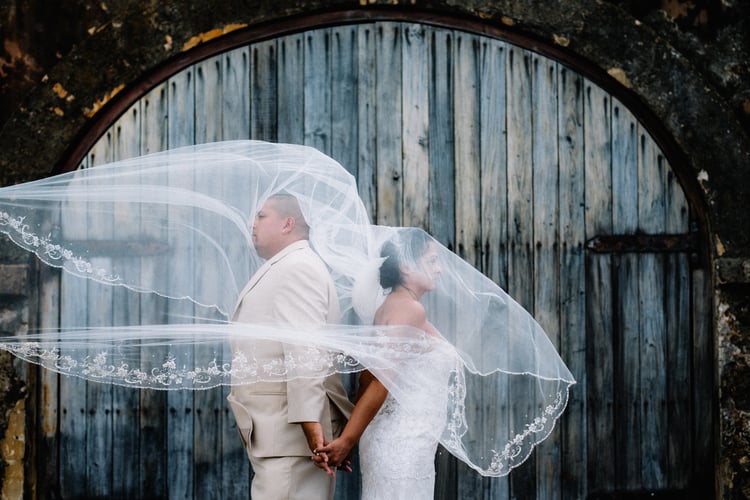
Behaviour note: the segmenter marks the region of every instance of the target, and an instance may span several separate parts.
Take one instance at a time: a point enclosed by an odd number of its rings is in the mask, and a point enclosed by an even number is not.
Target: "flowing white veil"
[[[430,402],[419,399],[424,394],[445,393],[447,401],[445,425],[435,436],[449,451],[483,475],[502,477],[528,457],[535,445],[547,437],[567,404],[568,390],[575,381],[537,321],[498,286],[436,241],[441,271],[436,289],[422,297],[429,320],[444,337],[439,339],[412,328],[372,326],[372,317],[385,292],[378,285],[381,246],[419,229],[372,226],[352,176],[334,160],[310,147],[254,141],[231,141],[186,147],[77,171],[21,185],[0,188],[0,231],[48,265],[59,267],[69,274],[138,292],[193,302],[215,310],[221,318],[183,320],[162,324],[71,328],[0,339],[0,347],[26,360],[61,373],[124,386],[157,389],[203,389],[223,385],[351,372],[366,368],[373,372],[405,408],[419,409]],[[341,304],[341,324],[299,329],[278,325],[235,323],[230,321],[240,290],[263,262],[254,252],[249,228],[256,210],[271,194],[282,192],[296,196],[310,229],[310,244],[331,270]],[[250,351],[232,356],[230,342],[239,338],[274,340],[296,345],[294,359],[264,359]],[[427,351],[440,353],[450,367],[442,377],[424,373],[414,361]],[[134,247],[151,249],[147,257],[133,251]]]

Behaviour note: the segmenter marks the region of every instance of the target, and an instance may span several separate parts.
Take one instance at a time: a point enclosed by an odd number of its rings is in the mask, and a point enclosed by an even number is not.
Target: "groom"
[[[265,382],[233,386],[228,399],[254,472],[250,495],[255,499],[333,499],[335,479],[315,466],[310,458],[311,452],[339,434],[351,412],[352,406],[338,374],[318,379],[297,378],[284,382]],[[325,264],[308,245],[309,228],[301,212],[297,199],[287,193],[270,196],[257,213],[252,228],[252,239],[258,255],[266,260],[242,291],[233,318],[237,322],[272,323],[304,327],[339,322],[339,305],[335,287]],[[256,342],[244,347],[264,356],[283,357],[285,347],[279,342]]]

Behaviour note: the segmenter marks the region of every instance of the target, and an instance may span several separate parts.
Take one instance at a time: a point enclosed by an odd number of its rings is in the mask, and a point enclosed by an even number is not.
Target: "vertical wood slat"
[[[530,84],[531,78],[531,55],[524,51],[512,47],[508,52],[506,74],[508,135],[507,144],[508,247],[508,265],[513,271],[508,281],[508,291],[520,304],[530,310],[533,309],[532,291],[527,283],[533,275],[533,264],[530,254],[533,244],[533,234],[527,222],[533,220],[532,203],[532,145],[528,139],[531,135],[533,107]]]
[[[690,487],[690,462],[694,454],[690,432],[684,432],[691,427],[690,394],[685,388],[690,387],[691,379],[690,288],[690,267],[688,255],[668,255],[666,259],[665,285],[666,340],[666,373],[669,374],[667,389],[668,439],[667,468],[666,472],[669,484],[677,488],[686,489]],[[671,170],[667,170],[666,201],[666,216],[665,229],[667,233],[675,234],[690,232],[688,204],[684,194]]]
[[[640,357],[639,328],[639,291],[637,283],[638,269],[638,257],[633,255],[626,255],[619,259],[613,271],[616,280],[615,301],[615,317],[617,322],[614,328],[616,337],[615,358],[616,371],[614,375],[615,408],[614,423],[616,431],[614,443],[616,451],[616,488],[632,490],[640,481],[641,459],[640,448],[641,438],[641,420],[639,391],[636,383],[639,378]]]
[[[374,24],[365,24],[358,26],[357,41],[357,127],[358,131],[357,146],[358,155],[356,166],[356,175],[359,194],[369,214],[374,214],[377,202],[376,181],[376,110],[378,106],[376,91],[376,66],[375,45],[376,29]]]
[[[120,386],[112,386],[112,457],[113,467],[111,491],[114,497],[133,497],[138,494],[140,479],[140,469],[133,466],[133,461],[140,460],[138,441],[139,417],[139,391]],[[138,156],[141,150],[141,103],[137,101],[131,109],[117,121],[113,149],[113,161]],[[140,316],[140,294],[130,291],[123,287],[113,287],[113,323],[117,325],[137,324]],[[132,239],[137,234],[123,232],[121,228],[133,226],[122,223],[134,218],[136,214],[132,213],[129,205],[116,203],[113,224],[117,229],[114,238],[118,240]]]
[[[585,210],[580,201],[585,199],[585,181],[583,153],[583,78],[561,65],[558,80],[558,146],[559,150],[560,270],[560,329],[561,342],[560,353],[577,382],[570,392],[568,405],[560,423],[562,429],[560,470],[563,480],[560,496],[564,498],[586,498],[587,452],[587,423],[586,400],[587,387],[586,370],[586,292],[584,247],[585,237]]]
[[[222,134],[225,139],[250,138],[250,107],[248,95],[250,85],[249,64],[250,50],[246,47],[241,47],[224,54],[223,105],[224,109],[222,115],[223,119]],[[223,499],[230,499],[248,497],[250,486],[250,466],[236,426],[236,422],[226,399],[227,389],[222,387],[215,389],[221,399],[219,422],[221,429],[219,445],[222,450],[219,476],[219,490]],[[226,192],[233,190],[243,190],[247,188],[225,180],[225,185],[221,188]],[[237,262],[241,259],[237,254],[238,249],[231,248],[226,251],[231,262]],[[248,207],[236,207],[248,214],[252,213],[247,196]],[[226,353],[227,357],[231,358],[231,353]]]
[[[533,312],[533,228],[529,221],[533,221],[532,195],[533,191],[532,176],[533,155],[531,141],[527,140],[531,136],[533,109],[531,82],[531,53],[513,47],[508,52],[506,74],[508,137],[507,175],[508,217],[508,267],[513,271],[508,275],[507,291],[518,303]],[[532,454],[526,462],[516,469],[518,473],[510,474],[511,495],[522,498],[532,498],[536,496],[534,475],[536,455]],[[528,381],[514,381],[509,392],[510,425],[513,432],[520,432],[528,409],[517,402],[528,401],[524,396],[535,388],[529,386]]]
[[[167,463],[162,458],[163,452],[167,447],[168,435],[167,428],[167,395],[163,391],[143,390],[140,394],[140,418],[138,439],[140,455],[140,465],[139,497],[143,498],[152,495],[163,498],[167,496]],[[141,154],[146,154],[167,149],[167,120],[169,83],[162,83],[141,100]],[[150,294],[141,298],[139,323],[144,324],[158,324],[164,322],[164,313],[167,307],[165,299],[155,294]],[[141,262],[141,271],[143,278],[152,277],[158,265],[155,259],[143,258]],[[157,218],[167,211],[164,207],[148,207]],[[145,224],[141,229],[144,235],[159,238],[159,234],[150,232],[149,224]],[[162,354],[166,357],[166,349]]]
[[[560,288],[559,257],[559,182],[557,136],[557,87],[558,69],[557,64],[546,58],[534,56],[532,60],[532,99],[535,104],[531,134],[533,162],[533,217],[534,257],[533,291],[534,295],[534,315],[558,351],[561,341],[559,299]],[[553,498],[561,490],[560,465],[560,427],[556,426],[549,437],[536,450],[537,464],[537,498]]]
[[[111,495],[112,467],[112,435],[111,431],[112,419],[112,387],[105,384],[90,383],[85,385],[88,418],[86,424],[86,444],[85,451],[87,455],[86,472],[86,494],[90,497],[105,497]],[[113,288],[87,279],[87,299],[86,322],[88,326],[104,326],[112,324],[113,304]],[[92,167],[112,161],[114,133],[110,132],[106,137],[95,146],[89,162]],[[94,202],[94,209],[88,212],[86,218],[90,223],[99,224],[103,227],[113,227],[114,221],[111,216],[96,208],[107,202]],[[94,267],[107,267],[110,263],[107,257],[97,257],[90,259]],[[112,238],[113,232],[96,236],[104,238]],[[89,353],[92,357],[98,354],[98,350],[89,349]]]
[[[461,257],[476,267],[481,266],[481,184],[476,181],[481,175],[479,136],[480,128],[480,44],[477,36],[457,32],[453,39],[453,59],[454,63],[453,80],[453,123],[454,151],[456,251]],[[480,477],[468,473],[463,464],[459,464],[457,483],[457,496],[463,498],[477,498],[481,496],[484,485]],[[467,377],[467,396],[470,400],[481,401],[485,386],[478,378]],[[483,412],[476,412],[476,421],[469,421],[468,425],[473,428],[480,428],[484,423]],[[459,329],[461,321],[459,316],[454,323]]]
[[[60,383],[60,375],[51,370],[40,369],[38,379],[40,385],[38,390],[39,408],[39,428],[36,435],[40,438],[34,451],[35,459],[35,465],[37,469],[35,480],[40,489],[50,491],[56,489],[60,483],[59,456],[59,438],[61,431],[60,423],[64,404],[59,397]],[[38,325],[41,330],[56,331],[61,325],[61,319],[63,311],[61,299],[62,285],[61,271],[47,266],[40,266],[39,273],[39,280],[40,288]],[[34,412],[34,408],[27,406],[27,411]]]
[[[195,128],[194,142],[198,144],[223,140],[222,128],[224,108],[222,104],[223,96],[221,91],[223,87],[223,59],[220,55],[195,63],[194,70],[195,79],[194,86],[194,124]]]
[[[222,463],[223,450],[220,444],[222,440],[221,420],[219,416],[224,403],[223,389],[211,389],[193,392],[193,419],[194,431],[192,443],[194,475],[193,496],[197,498],[220,498],[221,474],[220,468]],[[214,142],[222,139],[223,85],[223,59],[220,55],[205,60],[195,65],[195,127],[196,143]],[[196,186],[220,196],[222,186],[220,178],[202,174],[199,170],[194,180]],[[199,288],[218,297],[222,283],[214,279],[210,279],[196,283]],[[195,346],[195,356],[200,359],[210,359],[214,355],[211,349],[204,346]],[[197,265],[207,262],[203,255],[196,249],[192,254],[193,262]],[[196,212],[196,219],[207,216],[200,212]]]
[[[304,72],[305,33],[281,38],[278,42],[278,48],[279,58],[277,83],[278,87],[278,104],[277,109],[278,119],[278,141],[282,142],[300,144],[304,144],[304,110],[305,106],[304,79],[298,77]]]
[[[480,218],[481,208],[480,183],[476,181],[480,176],[479,147],[479,106],[478,85],[479,67],[478,40],[474,35],[458,34],[454,37],[454,92],[453,101],[454,111],[455,183],[456,253],[476,267],[481,266],[481,239]]]
[[[428,82],[424,75],[429,74],[429,49],[426,38],[425,27],[419,24],[403,25],[401,42],[402,48],[402,92],[403,134],[402,145],[403,157],[403,207],[402,224],[427,229],[430,197],[429,174],[429,116],[430,112]]]
[[[252,45],[250,49],[251,58],[250,93],[251,97],[250,110],[250,137],[257,140],[276,141],[278,137],[277,106],[277,90],[278,86],[277,75],[277,43],[274,39]]]
[[[331,89],[331,139],[330,154],[350,173],[356,177],[357,171],[359,138],[358,121],[358,75],[359,71],[357,63],[358,51],[358,26],[343,26],[331,29],[330,57],[331,65],[330,85]]]
[[[361,88],[358,84],[359,71],[357,60],[359,53],[359,28],[355,26],[343,26],[330,29],[331,89],[331,156],[335,159],[350,173],[356,177],[358,173],[358,165],[360,137],[358,122],[359,102],[358,93]],[[360,497],[360,479],[358,474],[336,474],[336,499],[342,499]],[[350,395],[356,394],[358,377],[352,373],[342,377],[345,388]],[[352,465],[358,468],[358,457],[353,457]]]
[[[430,102],[436,103],[430,106],[429,152],[430,158],[430,214],[429,227],[432,235],[448,248],[455,249],[455,170],[453,110],[454,82],[453,76],[454,38],[452,31],[435,29],[432,33],[431,40],[432,50],[430,63],[429,94]],[[456,459],[440,446],[436,458],[436,475],[442,479],[436,483],[435,498],[457,498],[458,469]]]
[[[250,138],[250,107],[249,90],[250,86],[249,77],[249,61],[250,55],[248,47],[241,47],[222,54],[223,60],[222,84],[221,91],[222,96],[221,127],[221,135],[224,140],[246,139]]]
[[[641,461],[642,469],[638,484],[645,488],[662,489],[666,487],[666,474],[668,451],[668,443],[666,358],[665,289],[664,256],[653,254],[644,254],[639,260],[640,267],[638,279],[641,311],[649,311],[640,316],[641,355],[639,388],[641,392],[641,422],[642,426]],[[639,189],[638,218],[639,228],[646,233],[653,234],[664,230],[666,219],[665,195],[666,177],[658,149],[653,141],[644,134],[640,134],[639,161]]]
[[[85,381],[76,377],[60,377],[59,382],[60,417],[59,426],[60,437],[59,456],[69,458],[60,462],[60,490],[71,497],[86,497],[86,471],[88,456],[86,452],[87,394]],[[60,327],[65,328],[80,327],[81,318],[87,318],[87,282],[63,274],[61,278],[60,319]],[[70,240],[85,239],[87,234],[86,218],[82,215],[86,210],[86,202],[72,202],[64,205],[79,216],[72,217],[68,215],[62,227],[63,239]],[[82,163],[82,168],[88,167],[89,154]]]
[[[640,350],[638,321],[641,311],[639,304],[639,291],[637,286],[638,256],[633,254],[613,256],[613,264],[616,286],[616,308],[615,323],[617,371],[615,375],[615,391],[617,408],[615,426],[619,431],[615,441],[623,465],[617,468],[622,477],[620,485],[627,487],[640,476],[640,414],[637,384],[640,368]],[[612,116],[612,231],[616,234],[630,234],[637,229],[638,215],[638,144],[636,124],[631,115],[617,102],[613,100],[611,104]]]
[[[507,152],[506,139],[507,135],[506,112],[506,92],[505,73],[507,49],[505,45],[494,40],[482,40],[480,46],[479,101],[479,132],[481,195],[481,268],[484,274],[501,286],[505,285],[507,278],[506,246],[507,236],[506,156]],[[482,403],[484,407],[483,428],[490,429],[508,425],[497,421],[496,414],[507,414],[509,401],[499,397],[501,381],[494,384],[484,383],[482,389]],[[481,481],[482,491],[476,498],[495,499],[510,498],[509,478],[490,479],[473,476],[476,483]]]
[[[332,99],[331,90],[331,31],[326,29],[305,32],[304,62],[304,144],[311,146],[326,154],[331,154],[332,139],[331,106]]]
[[[587,255],[585,267],[586,275],[586,331],[587,359],[586,363],[588,440],[587,451],[588,475],[588,488],[594,491],[606,491],[615,484],[616,470],[615,446],[610,445],[615,434],[613,381],[614,369],[612,327],[612,275],[609,256],[604,255]],[[584,84],[584,157],[585,186],[597,186],[593,189],[586,189],[584,194],[585,212],[585,235],[587,239],[600,234],[611,234],[612,228],[611,201],[611,164],[609,119],[610,115],[609,101],[606,94],[586,80]],[[600,445],[609,442],[609,447]]]
[[[691,320],[693,351],[693,380],[692,384],[693,414],[692,436],[694,447],[694,459],[692,463],[691,488],[697,494],[709,498],[714,495],[713,481],[701,481],[697,479],[704,476],[706,470],[712,470],[715,465],[713,450],[715,450],[715,438],[718,434],[718,425],[712,417],[716,402],[714,389],[717,382],[715,378],[712,361],[715,356],[715,347],[712,332],[712,301],[710,300],[712,287],[710,275],[705,269],[697,269],[692,271],[692,296],[699,300],[694,300]]]
[[[455,168],[453,111],[454,107],[454,80],[453,76],[454,38],[452,31],[436,29],[432,30],[430,45],[432,46],[429,77],[425,77],[429,82],[429,98],[432,103],[429,110],[430,211],[429,228],[431,235],[452,251],[456,249],[455,206]]]
[[[402,70],[401,50],[400,45],[402,27],[398,24],[385,22],[377,25],[375,41],[376,65],[376,131],[377,211],[373,221],[378,224],[399,226],[402,222],[401,218],[403,202],[403,177],[401,148],[402,144],[402,105],[400,88],[402,84],[401,78]]]
[[[508,182],[506,173],[507,153],[506,139],[507,135],[505,70],[507,50],[505,45],[493,40],[483,40],[481,46],[480,78],[479,89],[480,96],[479,139],[480,154],[482,254],[482,269],[485,274],[501,286],[505,285],[507,278],[506,248],[507,236],[507,200],[505,188]]]
[[[193,497],[194,486],[193,447],[194,426],[193,417],[193,396],[190,391],[169,391],[167,395],[168,414],[167,427],[169,435],[167,446],[167,465],[168,497],[172,499]],[[176,74],[169,79],[168,108],[168,147],[173,148],[193,144],[195,139],[195,122],[194,118],[195,98],[194,69]],[[194,311],[190,303],[170,301],[168,313],[176,317],[191,317]],[[192,262],[192,253],[189,241],[174,247],[174,258],[186,262]],[[179,177],[169,177],[169,184],[178,187],[191,188],[194,179]],[[192,273],[182,273],[168,277],[170,281],[192,280]]]

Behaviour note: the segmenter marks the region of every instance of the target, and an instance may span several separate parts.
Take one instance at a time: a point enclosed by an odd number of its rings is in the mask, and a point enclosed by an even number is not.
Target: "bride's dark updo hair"
[[[380,269],[380,285],[385,289],[393,288],[403,283],[403,277],[401,271],[401,265],[406,261],[413,266],[417,259],[426,253],[431,237],[424,230],[413,228],[415,229],[404,230],[398,238],[398,241],[391,240],[386,242],[383,246],[381,250],[380,256],[385,259],[382,263]]]

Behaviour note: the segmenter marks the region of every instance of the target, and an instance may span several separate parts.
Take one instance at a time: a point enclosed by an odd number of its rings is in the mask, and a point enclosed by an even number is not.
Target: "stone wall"
[[[711,239],[707,253],[713,273],[713,305],[717,366],[720,448],[717,452],[717,490],[721,499],[750,498],[750,258],[750,88],[750,2],[746,0],[584,0],[542,3],[532,0],[314,0],[303,2],[292,0],[153,1],[137,0],[58,2],[10,0],[0,6],[0,186],[46,176],[64,157],[68,146],[112,96],[147,71],[189,47],[242,25],[251,26],[283,17],[333,10],[385,8],[443,13],[480,20],[539,38],[607,72],[644,104],[668,134],[684,164],[675,167],[696,189],[690,194],[704,208]],[[22,330],[29,321],[30,272],[18,279],[29,259],[5,244],[0,249],[0,327],[4,332]],[[0,431],[6,428],[24,395],[8,357],[0,353]],[[2,459],[0,467],[13,468],[8,459]]]
[[[23,495],[25,465],[24,458],[26,453],[25,438],[25,418],[26,388],[20,379],[14,366],[18,362],[5,353],[0,354],[0,479],[0,498],[9,499],[22,499]],[[13,335],[22,334],[29,329],[30,298],[33,294],[29,265],[24,263],[0,264],[0,335]]]

